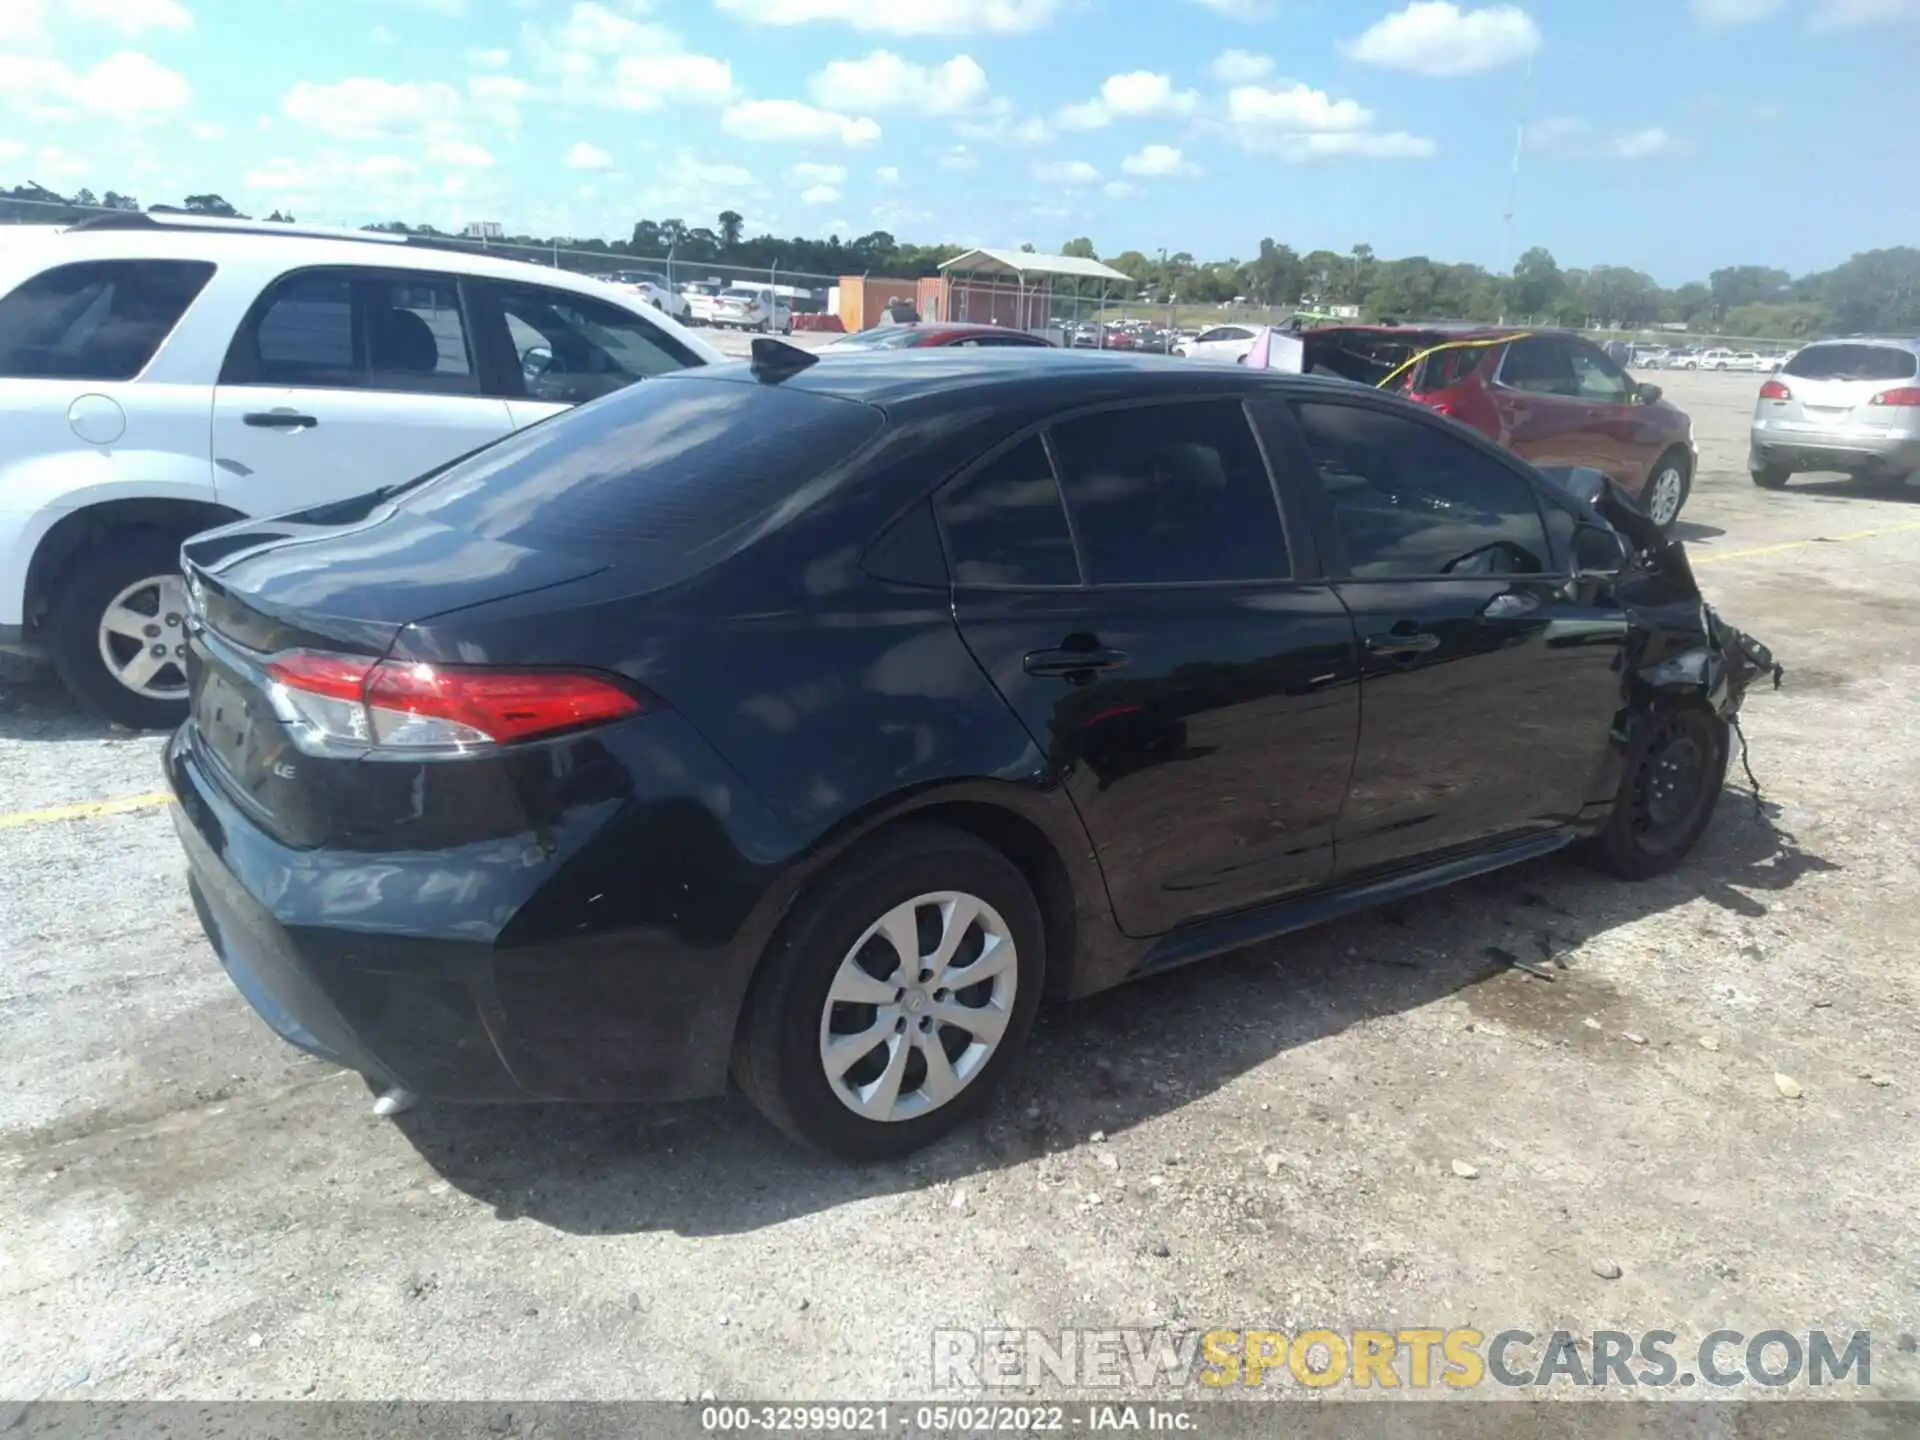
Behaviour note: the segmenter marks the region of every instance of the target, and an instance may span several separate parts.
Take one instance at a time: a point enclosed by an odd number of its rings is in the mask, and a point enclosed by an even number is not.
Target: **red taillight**
[[[1871,404],[1878,406],[1890,406],[1909,407],[1920,406],[1920,387],[1901,387],[1881,392],[1872,398]]]
[[[576,672],[473,669],[295,651],[274,657],[266,666],[276,711],[300,747],[324,750],[343,745],[403,751],[462,752],[640,714],[644,707],[633,695],[604,679]]]
[[[1790,400],[1792,396],[1790,389],[1783,383],[1775,379],[1770,379],[1762,384],[1759,391],[1759,398],[1763,399],[1781,401]]]

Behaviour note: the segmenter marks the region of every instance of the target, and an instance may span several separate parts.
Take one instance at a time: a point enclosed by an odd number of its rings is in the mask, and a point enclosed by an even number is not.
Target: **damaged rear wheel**
[[[1613,815],[1589,846],[1590,858],[1598,867],[1625,879],[1645,879],[1668,871],[1685,858],[1704,831],[1723,788],[1729,753],[1730,727],[1702,705],[1673,706],[1656,712],[1632,748]]]

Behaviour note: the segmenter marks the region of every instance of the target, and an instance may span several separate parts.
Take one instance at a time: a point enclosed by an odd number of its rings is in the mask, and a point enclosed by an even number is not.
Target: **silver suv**
[[[1797,471],[1830,471],[1861,477],[1911,478],[1920,473],[1920,339],[1851,337],[1813,343],[1795,353],[1759,390],[1751,426],[1750,470],[1756,485],[1779,489]]]

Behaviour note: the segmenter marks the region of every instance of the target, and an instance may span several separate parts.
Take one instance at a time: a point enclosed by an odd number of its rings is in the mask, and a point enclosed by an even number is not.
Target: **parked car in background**
[[[1630,363],[1634,368],[1649,369],[1659,369],[1672,352],[1666,346],[1634,346]]]
[[[955,323],[919,322],[876,327],[846,335],[822,348],[826,351],[913,349],[943,347],[1033,347],[1056,348],[1043,336],[1007,327]]]
[[[1785,363],[1789,357],[1786,351],[1762,352],[1758,357],[1757,369],[1767,373],[1777,372]]]
[[[681,287],[681,292],[687,303],[687,318],[689,323],[695,325],[711,325],[719,295],[724,287],[720,281],[692,281]]]
[[[1203,329],[1191,340],[1175,345],[1173,353],[1187,358],[1231,364],[1244,360],[1269,327],[1232,324]]]
[[[1757,372],[1764,369],[1759,353],[1751,351],[1741,351],[1732,355],[1725,368],[1736,371]]]
[[[1697,461],[1690,418],[1661,397],[1659,386],[1636,381],[1598,347],[1577,334],[1489,327],[1344,326],[1315,329],[1304,334],[1304,362],[1309,372],[1322,370],[1371,385],[1384,384],[1469,426],[1541,466],[1590,467],[1607,474],[1641,502],[1660,527],[1672,526],[1687,501]]]
[[[1913,479],[1920,474],[1920,339],[1860,338],[1816,342],[1797,351],[1759,389],[1750,430],[1750,472],[1757,486],[1780,489],[1796,473],[1815,471],[1837,472],[1860,478]]]
[[[1728,765],[1732,719],[1766,656],[1703,603],[1680,554],[1629,509],[1599,510],[1483,438],[1388,395],[1265,371],[1022,349],[810,355],[762,338],[754,363],[650,382],[537,428],[399,494],[217,532],[189,544],[193,710],[164,755],[195,911],[241,994],[289,1042],[406,1096],[445,1101],[680,1100],[738,1089],[786,1134],[858,1161],[893,1158],[932,1143],[982,1107],[1023,1050],[1043,996],[1067,1000],[1570,846],[1606,872],[1637,881],[1680,867],[1711,819]]]
[[[600,277],[609,283],[631,290],[657,309],[677,320],[684,321],[689,317],[689,307],[686,298],[674,290],[665,276],[656,272],[640,270],[623,270]]]
[[[792,329],[792,312],[786,299],[767,288],[735,285],[727,287],[715,299],[708,323],[717,328],[732,328],[763,333],[790,333]]]
[[[1700,352],[1693,348],[1682,348],[1673,351],[1663,358],[1661,368],[1681,370],[1697,370],[1700,366]]]
[[[719,360],[720,354],[631,291],[561,269],[419,245],[380,233],[130,212],[82,222],[42,247],[0,253],[0,645],[48,656],[67,688],[106,717],[135,729],[173,726],[185,716],[189,684],[179,546],[191,534],[235,520],[324,504],[405,482],[571,406],[654,376]]]
[[[1727,348],[1714,348],[1703,351],[1698,358],[1697,368],[1704,370],[1727,371],[1735,368],[1734,361],[1737,353]]]

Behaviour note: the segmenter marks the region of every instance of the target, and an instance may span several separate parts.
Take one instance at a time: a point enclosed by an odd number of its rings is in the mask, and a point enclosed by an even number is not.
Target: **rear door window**
[[[1920,369],[1915,352],[1894,346],[1859,344],[1826,344],[1806,347],[1790,358],[1783,367],[1783,374],[1806,379],[1879,382],[1912,379]]]
[[[1246,413],[1238,401],[1223,400],[1106,411],[1057,423],[1050,430],[1062,488],[1089,583],[1095,586],[1284,579],[1290,575],[1289,555],[1275,494]]]
[[[1081,583],[1072,537],[1055,474],[1043,443],[1036,435],[1018,443],[945,492],[938,506],[953,580],[961,586],[1005,588],[1072,587]]]
[[[776,387],[687,377],[637,387],[614,403],[565,411],[471,456],[402,497],[397,504],[457,529],[534,549],[550,549],[649,568],[659,574],[691,574],[708,548],[765,516],[866,443],[884,423],[880,411],[864,404]]]
[[[0,377],[109,381],[131,380],[143,370],[216,270],[210,262],[162,260],[114,260],[56,266],[32,278],[0,300]]]
[[[363,390],[440,395],[477,395],[480,389],[459,283],[454,276],[424,272],[385,272],[344,268],[308,270],[287,275],[270,287],[236,336],[222,379],[222,384]]]
[[[493,287],[517,356],[525,395],[530,399],[576,404],[622,389],[637,381],[678,371],[699,364],[698,358],[648,320],[608,301],[537,285],[497,284]]]

